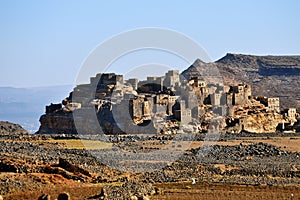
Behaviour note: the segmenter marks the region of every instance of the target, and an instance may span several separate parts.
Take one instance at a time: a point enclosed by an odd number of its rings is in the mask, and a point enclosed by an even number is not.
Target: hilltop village
[[[171,70],[161,77],[147,77],[147,80],[141,81],[134,79],[124,80],[122,75],[111,73],[98,74],[90,79],[90,83],[77,85],[67,98],[60,103],[46,106],[46,114],[42,115],[40,119],[41,125],[38,133],[59,134],[97,134],[101,133],[108,134],[173,134],[185,132],[196,133],[216,132],[239,133],[243,132],[254,133],[295,132],[299,129],[299,113],[296,112],[296,108],[289,108],[280,110],[280,99],[276,97],[252,96],[251,85],[242,83],[235,85],[224,85],[220,83],[212,83],[199,76],[185,78],[176,70]]]
[[[278,131],[289,132],[295,132],[299,127],[299,115],[294,107],[280,110],[280,99],[275,97],[270,98],[253,96],[251,90],[251,85],[242,83],[237,85],[225,86],[219,83],[215,84],[208,83],[201,77],[190,77],[186,79],[180,75],[178,70],[171,70],[161,77],[147,77],[147,80],[141,81],[134,79],[124,80],[122,75],[117,75],[113,73],[98,74],[90,79],[90,83],[76,86],[69,96],[59,104],[52,104],[46,107],[46,114],[41,116],[39,133],[90,134],[96,134],[104,132],[106,134],[134,134],[149,133],[172,134],[183,132],[199,133],[204,132],[216,132],[239,133],[243,132],[256,133],[273,133]]]

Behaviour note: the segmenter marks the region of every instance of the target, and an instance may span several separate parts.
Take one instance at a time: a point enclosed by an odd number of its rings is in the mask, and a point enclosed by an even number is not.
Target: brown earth
[[[133,189],[139,188],[152,199],[293,199],[300,199],[300,163],[299,159],[300,151],[300,135],[268,136],[259,135],[251,136],[228,137],[217,142],[195,141],[182,141],[176,142],[170,139],[158,140],[139,140],[128,142],[111,143],[92,140],[82,140],[71,138],[58,138],[42,135],[5,135],[0,135],[0,188],[0,194],[6,199],[37,199],[40,195],[45,193],[51,195],[51,199],[55,199],[61,192],[68,192],[72,199],[100,199],[104,187],[113,196],[113,192],[118,193]],[[140,173],[125,172],[106,166],[102,162],[91,155],[90,151],[98,151],[110,155],[117,147],[136,152],[146,152],[163,146],[170,143],[170,148],[189,145],[185,153],[176,161],[156,171]],[[197,156],[198,149],[205,148],[213,144],[211,151],[203,156]],[[125,185],[132,181],[137,181],[135,186]],[[191,184],[190,178],[196,178],[196,184]],[[135,163],[143,164],[147,160],[139,160]],[[150,184],[147,191],[143,184]],[[90,150],[86,152],[84,142]],[[149,192],[152,186],[156,192]],[[108,197],[105,199],[116,199]]]
[[[248,200],[257,199],[299,199],[300,195],[299,186],[275,186],[259,185],[261,186],[253,185],[246,185],[238,184],[240,185],[231,184],[209,183],[202,183],[191,185],[190,182],[183,182],[179,183],[171,183],[157,184],[157,187],[161,188],[165,193],[162,195],[155,196],[151,199],[156,200],[183,200],[190,199],[188,200],[205,199],[211,200],[222,199],[239,199],[243,200],[248,199]]]

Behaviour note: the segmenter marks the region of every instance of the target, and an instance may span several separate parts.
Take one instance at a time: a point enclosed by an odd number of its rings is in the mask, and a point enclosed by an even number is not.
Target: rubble
[[[101,192],[97,197],[101,199],[108,200],[113,199],[117,200],[130,199],[147,199],[149,195],[150,196],[154,194],[156,194],[155,188],[153,187],[151,183],[145,183],[137,181],[129,181],[119,186],[106,186],[102,188]]]

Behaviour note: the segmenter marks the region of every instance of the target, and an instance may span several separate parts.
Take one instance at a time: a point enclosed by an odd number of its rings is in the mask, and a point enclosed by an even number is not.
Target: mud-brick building
[[[153,100],[147,100],[152,97],[139,96],[137,96],[132,99],[129,100],[129,108],[130,114],[132,118],[135,123],[139,123],[139,121],[147,120],[151,120],[151,116],[153,108]]]
[[[292,123],[297,122],[297,115],[296,108],[287,108],[289,109],[285,109],[283,112],[284,116],[286,120]]]
[[[170,88],[172,88],[176,86],[176,84],[180,83],[179,72],[179,70],[169,70],[165,75],[164,83],[163,83],[165,87]]]
[[[280,99],[278,98],[268,98],[267,101],[267,111],[274,111],[279,113],[280,111]]]
[[[230,89],[229,93],[232,93],[232,105],[242,105],[246,103],[251,97],[252,93],[251,86],[248,84],[239,84],[236,86],[231,86]]]
[[[254,97],[254,99],[258,101],[266,107],[266,111],[269,112],[275,112],[279,113],[280,111],[280,99],[277,97],[273,98],[263,97]]]
[[[137,90],[138,88],[138,81],[139,83],[138,79],[134,78],[133,78],[126,80],[126,84],[131,85],[133,89],[133,90]]]
[[[180,100],[179,105],[179,109],[177,110],[175,110],[175,120],[176,118],[179,122],[180,120],[182,124],[187,124],[191,122],[192,120],[192,113],[191,109],[187,108],[186,105],[185,101],[184,100]]]

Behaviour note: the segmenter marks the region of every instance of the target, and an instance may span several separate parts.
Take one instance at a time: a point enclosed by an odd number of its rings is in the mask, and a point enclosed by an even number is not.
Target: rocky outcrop
[[[45,114],[40,117],[40,121],[41,125],[39,129],[39,133],[42,134],[53,134],[57,133],[62,134],[66,133],[71,134],[77,134],[77,133],[74,122],[72,113],[66,113],[68,112],[64,113],[51,113]]]
[[[256,99],[250,99],[247,103],[240,105],[232,107],[233,113],[228,117],[226,121],[227,125],[227,129],[226,129],[228,133],[239,133],[243,132],[252,133],[275,133],[278,129],[279,124],[283,122],[284,118],[283,115],[276,111],[270,111],[266,109],[265,105]]]
[[[83,175],[91,177],[91,174],[86,170],[80,167],[69,162],[67,159],[63,158],[59,158],[59,162],[58,166],[70,172],[77,174],[83,174]]]
[[[9,122],[5,121],[7,122],[0,122],[0,135],[4,136],[5,135],[7,136],[26,135],[29,133],[18,124],[16,124]]]
[[[261,113],[259,114],[252,114],[247,116],[243,118],[241,124],[243,132],[244,131],[252,133],[272,133],[276,132],[277,128],[279,123],[282,122],[282,116],[276,113]]]

